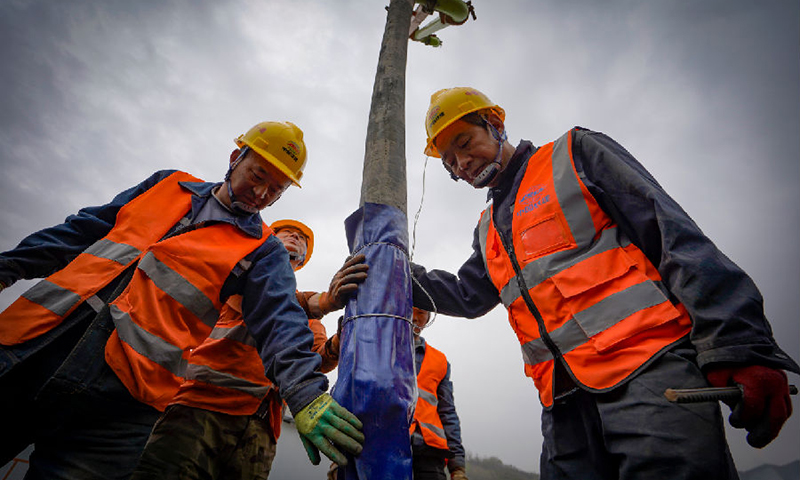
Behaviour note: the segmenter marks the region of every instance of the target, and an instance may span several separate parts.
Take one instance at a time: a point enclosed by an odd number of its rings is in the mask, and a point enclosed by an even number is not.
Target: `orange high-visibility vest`
[[[538,149],[528,161],[513,207],[511,245],[505,246],[493,224],[491,206],[482,213],[479,228],[480,245],[487,271],[508,311],[509,321],[521,344],[526,374],[536,383],[543,405],[552,406],[554,354],[563,358],[567,368],[579,384],[593,391],[608,390],[631,376],[657,354],[689,333],[692,322],[682,304],[673,305],[659,286],[662,277],[641,250],[630,242],[592,196],[576,172],[572,158],[571,130],[557,140]],[[515,259],[519,267],[519,276],[510,256]],[[538,311],[542,321],[537,321],[533,311]]]
[[[254,340],[248,332],[241,313],[241,295],[232,295],[222,308],[218,322],[207,339],[190,353],[184,382],[170,403],[179,404],[232,415],[253,415],[268,394],[272,395],[269,402],[267,419],[277,440],[281,430],[283,403],[274,384],[265,376],[263,363]],[[313,351],[321,354],[326,340],[324,328],[319,320],[309,318],[309,328],[323,330],[315,333]]]
[[[426,343],[425,353],[417,378],[418,396],[413,419],[410,429],[410,435],[416,430],[420,431],[426,444],[432,447],[445,450],[449,449],[443,425],[437,409],[438,401],[437,391],[440,383],[445,377],[447,370],[447,364],[446,355]]]
[[[139,261],[129,285],[109,307],[115,328],[106,345],[105,357],[108,364],[137,400],[163,410],[181,383],[186,365],[185,355],[207,337],[219,316],[221,287],[236,264],[263,243],[271,231],[264,225],[265,235],[256,240],[228,223],[213,224],[160,240],[191,208],[192,193],[182,188],[178,181],[200,181],[184,172],[175,172],[121,208],[111,231],[66,267],[35,286],[31,291],[42,285],[36,294],[25,295],[2,314],[0,326],[4,333],[1,341],[6,344],[19,343],[48,331],[61,321],[83,301],[91,303],[95,293],[111,281],[128,266]]]
[[[0,345],[15,345],[37,337],[58,325],[83,302],[87,301],[97,310],[102,306],[99,299],[93,296],[114,279],[130,265],[140,259],[147,246],[159,240],[188,210],[189,203],[176,201],[167,203],[157,208],[131,211],[130,203],[123,207],[118,214],[116,225],[106,236],[89,247],[65,267],[41,281],[25,292],[0,315]],[[175,196],[181,189],[177,181],[199,181],[194,176],[181,172],[175,172],[135,199],[131,203],[147,202],[146,198],[160,195],[158,191],[169,190]]]

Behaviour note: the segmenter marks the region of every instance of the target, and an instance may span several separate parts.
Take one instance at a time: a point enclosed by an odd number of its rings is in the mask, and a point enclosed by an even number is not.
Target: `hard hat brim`
[[[275,167],[288,178],[290,179],[293,184],[300,188],[302,188],[299,182],[300,178],[298,177],[273,155],[259,147],[254,145],[250,142],[245,141],[238,137],[235,142],[240,148],[246,146],[254,151],[266,161]]]

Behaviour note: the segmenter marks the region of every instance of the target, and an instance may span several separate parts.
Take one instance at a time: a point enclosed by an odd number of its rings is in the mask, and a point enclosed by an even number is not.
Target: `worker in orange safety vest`
[[[427,343],[420,332],[429,324],[430,312],[414,307],[413,312],[413,325],[418,397],[410,430],[412,447],[412,456],[413,478],[417,480],[445,480],[444,468],[446,464],[452,480],[468,480],[466,473],[465,451],[461,441],[460,421],[455,406],[452,383],[450,379],[450,365],[445,355]]]
[[[136,464],[152,427],[183,381],[190,352],[209,336],[228,297],[241,294],[243,319],[257,346],[267,376],[279,389],[295,418],[313,461],[319,462],[319,450],[334,460],[346,461],[339,448],[358,454],[363,440],[360,422],[327,395],[327,378],[319,371],[320,357],[310,349],[313,342],[306,315],[297,301],[295,280],[286,249],[262,221],[259,212],[276,201],[291,184],[299,185],[307,159],[302,130],[290,122],[261,122],[236,139],[223,182],[210,183],[178,170],[162,170],[101,206],[85,208],[59,225],[29,235],[14,249],[0,254],[0,288],[19,280],[44,277],[0,314],[0,426],[0,465],[32,443],[36,446],[30,458],[29,478],[128,479]]]
[[[429,325],[430,312],[414,306],[412,316],[414,338],[415,366],[417,378],[417,400],[409,431],[412,449],[412,461],[413,479],[418,480],[446,480],[445,465],[449,472],[451,480],[467,480],[465,450],[462,444],[460,421],[455,406],[452,383],[450,379],[451,367],[445,355],[440,351],[429,345],[421,335],[422,330]],[[337,465],[332,463],[327,474],[328,480],[336,480],[338,473]]]
[[[229,298],[211,335],[189,355],[186,379],[154,428],[131,480],[160,479],[184,479],[189,471],[197,478],[267,479],[275,454],[283,416],[283,402],[275,385],[266,378],[260,357],[241,315],[241,296],[236,295]],[[322,355],[321,371],[325,374],[337,366],[339,353],[338,332],[329,339],[319,317],[343,307],[347,298],[367,276],[363,253],[350,259],[335,275],[327,292],[297,292],[297,298],[309,318],[309,326],[315,335],[312,350]],[[287,249],[292,267],[296,272],[309,263],[314,245],[313,230],[298,220],[279,220],[269,225]]]
[[[502,302],[521,346],[525,372],[535,383],[543,406],[541,478],[653,479],[668,478],[736,479],[737,475],[724,434],[720,408],[717,402],[675,405],[662,395],[670,387],[687,388],[741,384],[745,394],[734,410],[730,424],[748,429],[748,442],[759,449],[773,440],[792,411],[786,371],[799,372],[798,365],[777,346],[763,311],[761,296],[749,276],[720,252],[640,164],[624,148],[605,135],[577,127],[539,148],[524,140],[515,148],[507,139],[504,110],[475,88],[457,87],[434,92],[425,121],[427,136],[426,155],[439,157],[452,178],[490,191],[491,203],[481,215],[473,241],[473,253],[456,275],[412,264],[415,305],[453,316],[475,318]]]

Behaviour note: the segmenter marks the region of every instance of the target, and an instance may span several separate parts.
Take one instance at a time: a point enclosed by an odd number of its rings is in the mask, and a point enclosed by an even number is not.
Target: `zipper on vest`
[[[547,331],[541,314],[530,296],[527,285],[525,283],[521,269],[516,258],[513,246],[513,242],[508,241],[505,235],[495,224],[495,229],[498,234],[515,271],[515,276],[522,296],[529,310],[533,315],[537,323],[540,335],[545,344],[553,356],[554,360],[563,361],[561,353],[550,337]],[[513,204],[510,208],[513,217]],[[492,221],[494,224],[494,215],[492,215]]]

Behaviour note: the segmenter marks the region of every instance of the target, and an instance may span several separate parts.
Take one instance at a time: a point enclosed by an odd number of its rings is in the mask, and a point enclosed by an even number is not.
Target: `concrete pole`
[[[404,112],[405,108],[405,73],[409,31],[413,9],[413,0],[391,0],[375,78],[367,133],[360,206],[345,222],[350,252],[363,252],[370,267],[369,276],[346,306],[342,325],[339,372],[332,394],[338,402],[362,420],[365,438],[364,449],[359,457],[350,457],[347,465],[339,469],[338,480],[371,480],[375,479],[412,480],[412,455],[409,435],[410,417],[415,401],[416,378],[414,366],[413,336],[410,325],[412,313],[412,291],[408,250],[407,201]]]
[[[386,25],[380,53],[373,91],[367,134],[360,205],[367,203],[376,203],[394,206],[407,213],[406,161],[405,156],[405,78],[408,44],[408,35],[414,4],[414,0],[391,0],[389,5]]]

